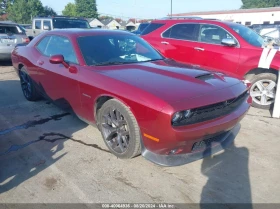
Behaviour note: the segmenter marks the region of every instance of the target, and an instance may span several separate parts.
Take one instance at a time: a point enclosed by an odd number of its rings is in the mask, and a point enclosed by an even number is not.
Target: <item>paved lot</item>
[[[280,119],[270,119],[270,112],[252,108],[241,124],[241,130],[232,147],[211,157],[182,166],[168,168],[155,165],[147,161],[142,157],[138,157],[131,160],[124,160],[118,159],[109,153],[97,129],[82,122],[74,116],[66,113],[46,101],[41,101],[34,103],[26,101],[22,94],[18,78],[9,64],[0,67],[0,203],[85,203],[98,202],[127,203],[146,202],[197,203],[201,202],[236,203],[280,203],[280,186],[279,182],[280,170],[280,156],[279,152],[280,132]]]

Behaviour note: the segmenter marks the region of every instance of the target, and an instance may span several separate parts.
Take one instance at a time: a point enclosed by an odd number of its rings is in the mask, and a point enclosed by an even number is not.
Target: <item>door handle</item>
[[[44,64],[44,61],[38,61],[37,64],[42,65]]]
[[[195,50],[200,51],[204,51],[204,48],[196,47],[194,47]]]
[[[164,41],[160,42],[165,45],[169,45],[169,42]]]

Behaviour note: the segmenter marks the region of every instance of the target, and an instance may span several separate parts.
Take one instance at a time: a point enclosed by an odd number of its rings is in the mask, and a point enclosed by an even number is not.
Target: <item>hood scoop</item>
[[[206,74],[202,74],[195,77],[195,78],[200,80],[205,81],[212,79],[216,78],[215,77],[213,73],[204,73]]]

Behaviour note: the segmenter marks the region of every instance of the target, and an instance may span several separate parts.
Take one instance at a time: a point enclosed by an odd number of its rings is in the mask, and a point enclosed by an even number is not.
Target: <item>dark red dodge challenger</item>
[[[103,30],[58,30],[43,33],[37,37],[26,46],[17,46],[12,53],[12,62],[20,77],[23,93],[27,100],[34,101],[42,96],[51,100],[56,104],[73,111],[79,118],[90,124],[96,124],[102,135],[106,144],[111,152],[119,158],[131,158],[141,153],[147,159],[155,163],[166,166],[172,166],[181,165],[201,158],[218,151],[230,144],[239,130],[239,122],[244,116],[250,107],[251,99],[248,94],[248,83],[220,73],[211,72],[199,69],[164,58],[145,41],[136,35],[127,32]]]

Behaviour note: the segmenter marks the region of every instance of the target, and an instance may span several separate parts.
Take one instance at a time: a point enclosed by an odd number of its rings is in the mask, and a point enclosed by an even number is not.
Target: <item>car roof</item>
[[[18,24],[12,23],[0,23],[0,26],[18,26]]]
[[[120,30],[99,29],[98,30],[91,28],[89,29],[59,29],[46,32],[43,34],[54,35],[61,35],[75,37],[85,36],[96,35],[114,35],[112,34],[119,35],[135,35],[131,33],[126,31]]]
[[[11,25],[15,26],[18,25],[18,24],[11,21],[0,21],[0,25]]]
[[[35,17],[32,19],[68,19],[77,20],[81,20],[88,21],[84,18],[80,17],[76,17],[62,16],[45,16],[47,17],[41,16],[37,16],[39,17]]]
[[[231,22],[224,21],[213,19],[215,20],[211,19],[160,19],[158,20],[153,20],[152,23],[173,23],[171,24],[178,23],[207,23],[212,24],[210,23],[214,24],[212,23],[218,24],[222,24],[233,23]]]

